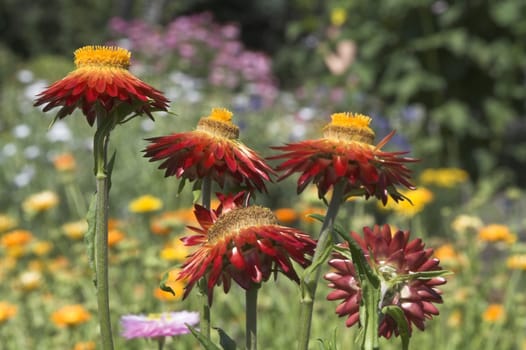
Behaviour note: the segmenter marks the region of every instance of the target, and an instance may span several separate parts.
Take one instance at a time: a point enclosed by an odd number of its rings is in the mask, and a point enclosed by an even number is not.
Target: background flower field
[[[219,6],[208,1],[167,3],[114,1],[109,12],[104,1],[71,5],[52,0],[46,8],[27,2],[25,14],[14,16],[26,2],[7,2],[0,13],[5,29],[0,40],[0,189],[0,343],[3,349],[95,349],[98,338],[95,290],[83,240],[86,210],[95,189],[91,143],[92,131],[78,111],[49,128],[53,115],[32,106],[38,92],[73,69],[72,50],[86,44],[117,44],[132,51],[131,72],[162,91],[171,100],[170,113],[157,113],[154,121],[139,117],[111,134],[111,148],[118,149],[110,196],[110,293],[114,330],[120,333],[119,318],[123,315],[200,309],[196,293],[181,301],[183,285],[169,276],[168,283],[176,292],[176,298],[158,288],[163,274],[176,268],[190,251],[178,239],[189,232],[185,225],[197,225],[192,212],[193,195],[189,185],[179,194],[179,180],[167,177],[143,156],[147,138],[194,129],[196,122],[216,105],[232,109],[241,140],[267,158],[275,153],[270,147],[318,136],[333,112],[354,111],[370,115],[378,141],[392,129],[398,130],[389,147],[408,151],[422,161],[411,165],[417,190],[406,193],[414,205],[389,203],[385,208],[375,198],[350,200],[342,208],[339,224],[355,232],[377,223],[411,231],[413,237],[423,237],[445,268],[454,272],[442,288],[444,301],[439,316],[428,322],[425,332],[414,331],[412,348],[461,349],[526,349],[526,302],[524,273],[526,266],[524,177],[519,170],[524,164],[526,29],[518,13],[525,8],[521,1],[485,2],[399,1],[396,7],[386,4],[374,9],[360,2],[326,1],[321,9],[306,1],[254,1],[241,15],[234,0]],[[299,288],[284,278],[262,285],[259,300],[259,346],[263,349],[288,349],[295,341],[294,326],[299,310]],[[268,194],[257,194],[256,203],[273,208],[280,222],[316,235],[320,225],[306,215],[326,210],[313,187],[296,197],[295,178],[268,185]],[[311,348],[353,348],[357,328],[348,329],[334,311],[337,303],[324,300],[330,289],[324,283],[320,286],[314,315]],[[227,296],[215,290],[212,323],[242,345],[244,293],[235,285]],[[155,349],[156,342],[115,336],[116,349]],[[167,339],[166,349],[198,349],[197,341],[190,335]],[[398,349],[400,340],[382,340],[382,349]],[[72,19],[85,12],[88,25],[81,28]],[[484,29],[476,24],[486,18]]]

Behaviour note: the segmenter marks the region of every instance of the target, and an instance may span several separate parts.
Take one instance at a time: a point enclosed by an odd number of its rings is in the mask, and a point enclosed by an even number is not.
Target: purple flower
[[[127,339],[138,338],[156,338],[161,337],[181,335],[190,333],[190,331],[185,324],[188,324],[193,326],[199,324],[199,314],[196,312],[180,311],[182,312],[167,312],[158,314],[142,315],[125,315],[121,317],[121,321],[122,331],[121,335]]]

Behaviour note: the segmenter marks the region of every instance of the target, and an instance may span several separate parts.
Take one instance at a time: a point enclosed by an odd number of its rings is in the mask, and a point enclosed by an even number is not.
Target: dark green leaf
[[[221,348],[220,348],[214,344],[211,340],[204,336],[201,332],[197,331],[193,326],[187,325],[188,328],[194,336],[203,346],[206,350],[221,350]]]
[[[382,308],[382,313],[388,315],[394,319],[397,325],[399,333],[401,338],[402,344],[402,350],[407,350],[409,345],[410,336],[408,323],[404,315],[403,310],[398,306],[394,305],[390,305]]]
[[[218,327],[212,327],[218,332],[220,339],[220,344],[223,348],[225,350],[236,350],[237,346],[234,340],[222,329]]]

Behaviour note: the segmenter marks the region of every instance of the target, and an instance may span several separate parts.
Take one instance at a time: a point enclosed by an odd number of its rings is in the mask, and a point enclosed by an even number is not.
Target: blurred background
[[[525,296],[510,290],[524,284],[520,274],[526,267],[524,201],[526,145],[526,5],[523,0],[482,1],[410,0],[385,1],[303,0],[179,0],[93,0],[68,1],[2,0],[0,4],[0,219],[0,301],[16,307],[17,313],[0,312],[0,338],[5,337],[8,348],[72,348],[97,339],[95,321],[68,337],[48,322],[50,314],[64,301],[83,304],[92,313],[96,310],[81,239],[63,226],[83,219],[94,184],[92,174],[91,141],[93,132],[78,112],[48,128],[54,114],[32,107],[36,94],[74,69],[73,50],[86,45],[117,45],[132,51],[131,72],[163,92],[171,101],[171,115],[157,113],[155,123],[143,118],[114,131],[111,142],[117,152],[111,210],[122,236],[116,246],[113,276],[126,295],[116,294],[115,323],[119,314],[193,305],[160,298],[149,292],[157,285],[160,273],[179,263],[181,254],[169,255],[163,249],[171,249],[184,230],[193,195],[188,191],[177,195],[178,180],[167,178],[141,155],[145,138],[194,129],[198,118],[209,113],[211,107],[222,106],[234,111],[234,122],[241,127],[240,139],[266,157],[272,154],[271,146],[321,136],[320,130],[334,112],[353,111],[371,116],[377,142],[395,128],[397,132],[386,149],[407,151],[422,161],[411,167],[419,190],[413,194],[414,207],[380,207],[372,201],[351,201],[342,223],[358,231],[362,226],[387,222],[426,237],[445,254],[446,267],[458,272],[450,284],[450,303],[445,305],[435,326],[419,340],[451,349],[479,348],[484,343],[502,349],[524,349],[525,343],[513,332],[526,326]],[[303,214],[324,209],[313,192],[295,198],[295,179],[270,186],[268,195],[258,195],[258,201],[275,209],[289,209],[281,220],[318,232]],[[127,205],[146,193],[162,200],[162,208],[135,212]],[[493,304],[501,307],[503,317],[484,322],[484,311]],[[439,336],[469,322],[470,328],[447,339]],[[168,216],[167,230],[158,235],[152,225]],[[228,310],[225,322],[236,324],[235,308]],[[33,331],[44,335],[40,340],[21,336]],[[333,317],[333,303],[318,311]],[[318,327],[313,336],[323,337],[323,321]],[[144,343],[133,341],[126,346],[143,348]],[[269,333],[284,325],[267,324]],[[48,243],[49,251],[38,251],[41,243]],[[26,284],[28,271],[37,282]],[[281,287],[294,295],[293,285]],[[42,304],[43,296],[55,301]],[[123,279],[123,270],[134,276]],[[20,230],[27,234],[20,242]]]

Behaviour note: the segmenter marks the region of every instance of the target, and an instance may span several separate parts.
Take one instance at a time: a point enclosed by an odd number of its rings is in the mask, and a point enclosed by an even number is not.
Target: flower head
[[[75,170],[76,168],[76,162],[74,156],[70,153],[64,153],[56,156],[53,160],[53,164],[56,170],[62,172],[70,172]]]
[[[118,47],[98,46],[86,46],[74,51],[76,68],[64,78],[54,83],[41,93],[35,103],[36,106],[45,104],[44,111],[50,110],[56,107],[61,107],[56,118],[61,119],[72,113],[77,108],[81,109],[91,126],[95,122],[97,108],[101,108],[108,113],[118,109],[129,113],[141,114],[145,113],[152,119],[152,112],[167,109],[168,101],[159,91],[135,77],[128,70],[131,55],[129,51]]]
[[[514,243],[517,239],[517,236],[511,232],[508,226],[499,224],[490,224],[480,228],[478,234],[478,239],[485,242],[499,242],[501,241],[510,244]]]
[[[280,171],[285,171],[279,180],[286,178],[295,172],[301,173],[297,183],[297,192],[301,193],[312,181],[318,188],[318,197],[322,197],[339,181],[345,181],[344,195],[361,195],[378,197],[385,205],[389,194],[396,202],[405,198],[396,188],[398,184],[411,189],[415,188],[410,182],[410,171],[404,163],[417,161],[415,159],[404,157],[398,157],[408,152],[387,152],[380,150],[394,134],[393,132],[387,136],[374,147],[373,142],[375,134],[369,126],[371,119],[367,116],[351,113],[336,113],[331,116],[332,120],[324,129],[324,137],[320,139],[303,141],[273,148],[285,152],[269,159],[288,159],[276,168]]]
[[[260,191],[266,191],[265,181],[270,181],[270,175],[274,172],[256,153],[238,140],[239,128],[231,122],[232,112],[222,108],[213,108],[210,115],[199,120],[196,131],[177,133],[167,136],[152,138],[148,140],[152,143],[145,149],[145,157],[149,157],[151,161],[164,160],[158,169],[166,169],[165,176],[174,176],[192,181],[208,177],[212,178],[222,189],[226,183],[237,186],[244,186],[251,190],[256,189]]]
[[[191,333],[186,324],[193,326],[197,325],[199,322],[199,314],[196,312],[180,311],[182,312],[168,312],[159,314],[141,315],[125,315],[121,317],[121,321],[122,331],[121,335],[127,339],[138,338],[156,338],[161,337],[181,335]]]
[[[428,168],[423,171],[420,175],[420,182],[423,184],[434,185],[439,187],[452,188],[459,184],[464,182],[469,179],[469,175],[465,170],[457,168]]]
[[[517,254],[515,255],[511,255],[511,256],[507,258],[506,263],[507,268],[514,270],[522,270],[526,271],[526,254]]]
[[[43,212],[53,208],[57,206],[59,202],[59,199],[56,193],[48,190],[34,194],[25,199],[22,204],[23,210],[29,213],[34,213]]]
[[[380,308],[390,305],[395,305],[401,308],[411,330],[411,325],[424,330],[424,320],[440,313],[433,303],[442,303],[441,291],[435,287],[447,282],[443,277],[436,277],[428,279],[411,278],[411,273],[440,270],[439,259],[432,258],[433,248],[424,249],[424,245],[420,239],[409,240],[410,231],[398,231],[392,234],[388,224],[382,227],[376,226],[372,229],[365,227],[363,238],[355,232],[351,232],[352,238],[360,245],[369,264],[380,279],[382,293]],[[342,300],[336,311],[339,316],[347,316],[346,325],[350,327],[359,321],[359,311],[362,294],[361,286],[353,262],[339,254],[335,254],[328,264],[335,269],[325,275],[330,287],[336,289],[327,296],[327,300]],[[379,335],[390,338],[393,333],[399,335],[395,320],[388,315],[384,315],[380,320]]]
[[[68,305],[63,307],[56,311],[52,314],[51,319],[56,326],[60,327],[71,327],[79,325],[88,321],[91,317],[90,313],[80,304],[73,305]]]
[[[129,205],[129,211],[136,213],[144,213],[156,211],[162,208],[163,203],[160,199],[151,195],[144,195],[137,198],[132,201]]]
[[[505,317],[506,313],[504,308],[502,304],[490,304],[484,311],[482,316],[483,320],[490,323],[494,323],[502,321]]]
[[[422,211],[428,203],[432,202],[434,195],[428,188],[420,187],[416,189],[411,191],[402,191],[400,192],[404,198],[408,199],[408,201],[404,201],[398,202],[388,201],[383,209],[392,210],[397,213],[403,216],[408,217],[413,217]]]
[[[232,279],[244,289],[248,289],[269,279],[272,272],[276,275],[279,270],[293,281],[300,282],[292,264],[292,260],[305,267],[311,263],[306,256],[312,255],[315,247],[315,241],[306,234],[296,229],[278,225],[276,218],[270,209],[258,206],[242,207],[244,193],[242,192],[234,196],[220,196],[221,203],[216,210],[208,210],[199,205],[195,205],[195,215],[200,224],[201,228],[189,227],[199,234],[184,238],[185,245],[197,246],[197,250],[189,256],[184,263],[179,278],[188,280],[184,298],[188,295],[195,284],[201,277],[206,276],[209,302],[211,305],[214,286],[222,284],[225,294],[229,291]]]
[[[4,301],[0,301],[0,325],[8,320],[12,318],[16,315],[18,309],[17,306]]]

